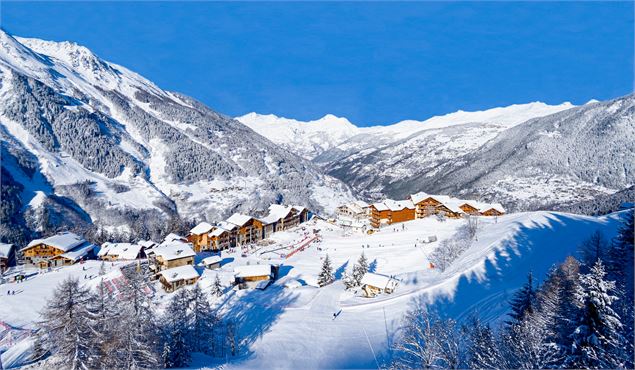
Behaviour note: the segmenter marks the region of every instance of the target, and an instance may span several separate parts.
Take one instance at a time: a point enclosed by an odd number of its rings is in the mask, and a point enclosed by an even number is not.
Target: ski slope
[[[389,226],[372,235],[348,231],[323,221],[312,221],[293,230],[276,233],[272,236],[273,244],[252,249],[244,256],[242,250],[222,254],[223,266],[218,270],[204,270],[200,281],[203,288],[208,291],[217,273],[225,286],[232,280],[234,267],[241,265],[272,262],[281,264],[278,280],[265,290],[229,290],[221,297],[213,299],[213,306],[226,318],[234,318],[239,324],[239,338],[242,342],[242,355],[227,362],[196,355],[192,367],[259,368],[375,368],[386,360],[386,348],[398,332],[401,318],[415,297],[423,296],[443,315],[461,320],[474,311],[494,324],[505,316],[510,295],[525,281],[527,273],[531,270],[539,281],[543,279],[549,268],[575,252],[578,245],[594,231],[600,230],[609,238],[614,236],[619,226],[620,213],[599,217],[593,217],[551,212],[533,212],[506,215],[498,218],[481,217],[477,241],[444,272],[429,268],[428,257],[441,241],[452,236],[465,220],[448,220],[443,222],[430,218]],[[82,279],[85,273],[96,275],[100,262],[89,261],[84,264],[88,272],[78,265],[30,277],[25,283],[0,285],[0,319],[18,327],[33,327],[39,312],[56,284],[67,276],[74,275]],[[345,270],[349,270],[363,251],[367,257],[372,272],[395,276],[400,282],[395,292],[389,295],[383,294],[371,299],[359,297],[354,292],[345,290],[340,279]],[[325,254],[331,258],[337,280],[329,286],[318,288],[316,282]],[[155,282],[157,308],[160,313],[171,295],[163,292]],[[314,230],[319,230],[320,241],[311,242],[305,249],[285,258],[292,251],[310,238]],[[430,235],[436,235],[439,241],[426,244],[419,241]],[[6,296],[7,289],[20,291],[14,296]],[[107,264],[109,269],[117,269],[118,265]],[[14,349],[10,356],[19,357]]]

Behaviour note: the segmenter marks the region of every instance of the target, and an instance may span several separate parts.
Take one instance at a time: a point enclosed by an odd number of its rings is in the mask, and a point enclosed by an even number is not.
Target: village
[[[173,292],[182,287],[195,284],[206,270],[216,270],[231,262],[233,266],[233,277],[227,283],[240,289],[264,289],[279,276],[279,272],[286,259],[313,245],[320,251],[320,229],[333,226],[340,228],[349,236],[351,230],[367,234],[377,233],[391,225],[433,216],[439,219],[457,219],[476,216],[500,216],[506,212],[501,205],[458,199],[443,195],[432,195],[421,192],[399,201],[390,199],[370,204],[359,200],[337,207],[334,218],[323,218],[300,206],[270,205],[266,216],[259,218],[237,213],[216,224],[202,222],[191,229],[188,235],[182,236],[170,233],[159,243],[147,240],[140,240],[135,243],[107,242],[98,247],[72,232],[59,233],[46,238],[33,240],[26,246],[18,250],[11,244],[0,244],[0,283],[20,282],[34,273],[42,273],[96,259],[109,264],[134,262],[147,264],[151,281],[158,281],[165,292]],[[399,283],[394,277],[371,271],[366,273],[361,282],[359,292],[362,297],[373,297],[382,293],[391,294]],[[281,243],[275,241],[274,234],[289,230],[301,230],[301,237]],[[433,230],[425,230],[427,234],[419,239],[429,243],[438,240]],[[85,278],[96,278],[97,274],[86,274]],[[238,265],[239,260],[245,264]]]

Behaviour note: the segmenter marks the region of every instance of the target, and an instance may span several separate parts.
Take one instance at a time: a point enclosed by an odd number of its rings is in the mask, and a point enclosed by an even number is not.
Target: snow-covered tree
[[[191,313],[189,307],[189,301],[190,297],[188,293],[185,289],[181,289],[174,294],[168,305],[164,314],[164,321],[166,324],[164,330],[164,341],[163,354],[170,353],[164,361],[164,366],[169,367],[185,367],[189,365],[191,358],[191,343],[188,343],[188,338],[191,338]]]
[[[41,327],[42,342],[51,353],[55,355],[61,366],[74,370],[81,369],[88,369],[94,367],[93,358],[97,351],[95,347],[96,341],[92,325],[94,317],[89,310],[89,303],[91,299],[90,291],[86,288],[82,287],[78,279],[68,278],[56,287],[52,297],[47,303],[42,313],[43,320]]]
[[[532,271],[530,271],[527,277],[527,281],[522,288],[517,291],[510,302],[511,310],[510,314],[511,320],[507,323],[511,325],[522,321],[526,316],[534,313],[536,306],[536,292],[534,287]]]
[[[101,276],[105,275],[106,273],[105,265],[105,261],[102,261],[100,265],[100,267],[98,275]]]
[[[99,352],[94,356],[94,367],[105,369],[109,368],[118,367],[117,356],[113,356],[117,351],[120,345],[119,336],[124,330],[120,325],[121,313],[120,308],[116,299],[108,290],[103,282],[97,286],[89,305],[90,310],[94,317],[93,325],[94,329],[96,346]]]
[[[613,309],[613,305],[617,298],[614,294],[615,282],[605,280],[606,274],[602,261],[598,260],[591,268],[589,273],[580,276],[580,286],[575,295],[582,307],[577,323],[578,324],[571,337],[573,341],[570,354],[566,360],[566,366],[572,368],[621,368],[624,364],[622,356],[622,339],[620,333],[622,325],[618,316]]]
[[[211,308],[207,297],[203,292],[198,282],[191,291],[190,294],[191,323],[191,335],[192,349],[199,352],[208,353],[210,352],[211,340],[211,334],[217,319]]]
[[[368,272],[368,268],[369,266],[368,261],[364,253],[362,252],[357,262],[353,267],[352,275],[355,282],[355,286],[360,286],[363,276]]]
[[[473,315],[464,326],[463,330],[467,335],[467,343],[465,347],[466,357],[466,367],[480,369],[494,369],[503,367],[503,361],[494,332],[491,329],[489,325],[483,323],[477,315]]]
[[[584,268],[582,272],[588,272],[593,265],[600,259],[604,261],[606,260],[606,255],[608,251],[608,242],[601,231],[596,230],[590,237],[583,241],[579,248],[582,263]]]
[[[118,297],[120,301],[121,319],[119,323],[120,331],[118,336],[120,343],[117,354],[120,367],[129,369],[142,368],[155,368],[159,362],[160,356],[159,329],[156,321],[152,303],[148,294],[149,289],[142,272],[132,271],[126,275],[128,281],[122,288]]]
[[[327,254],[323,262],[322,269],[318,277],[318,284],[322,287],[332,283],[335,279],[333,272],[333,268],[330,261],[328,254]]]
[[[357,282],[352,274],[351,274],[346,271],[344,271],[342,275],[342,281],[346,289],[350,289],[355,287],[358,286]]]
[[[420,299],[415,299],[412,304],[412,308],[405,315],[403,322],[401,335],[395,346],[394,351],[396,355],[394,359],[394,366],[400,368],[430,368],[441,365],[443,359],[443,355],[442,350],[437,339],[438,332],[436,322],[438,319],[434,313],[429,312],[424,302]]]
[[[222,296],[223,292],[223,289],[220,278],[218,274],[216,274],[214,281],[211,288],[211,295],[218,297]]]

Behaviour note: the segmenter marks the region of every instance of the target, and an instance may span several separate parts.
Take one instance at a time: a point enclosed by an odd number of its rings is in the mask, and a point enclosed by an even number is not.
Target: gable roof
[[[391,211],[400,211],[404,209],[415,209],[415,207],[412,201],[408,200],[397,201],[388,199],[384,201],[384,203]]]
[[[418,193],[410,195],[410,197],[411,201],[415,204],[417,204],[422,201],[431,197],[435,197],[431,195],[424,192],[418,192]]]
[[[238,226],[232,223],[227,222],[225,221],[221,221],[217,226],[217,227],[226,231],[232,231],[238,228]]]
[[[241,227],[248,223],[248,222],[252,220],[252,217],[250,216],[238,213],[235,213],[225,221],[228,223],[230,223],[238,226]]]
[[[379,211],[385,211],[389,210],[389,208],[385,203],[379,202],[377,203],[372,203],[374,204],[370,205]]]
[[[182,266],[176,267],[161,271],[159,274],[164,277],[165,280],[170,283],[175,282],[181,280],[187,280],[197,278],[200,276],[194,267],[190,265],[186,265]]]
[[[186,238],[177,234],[173,233],[170,233],[164,238],[164,242],[162,244],[167,242],[167,243],[178,240],[184,241],[188,240]]]
[[[14,247],[13,244],[1,243],[0,244],[0,257],[4,258],[8,258],[12,251]]]
[[[74,262],[87,255],[96,247],[95,245],[90,243],[86,243],[86,244],[62,254],[51,258],[63,258],[71,260]]]
[[[273,204],[269,206],[269,211],[268,215],[259,220],[265,224],[270,224],[278,221],[287,217],[293,208],[289,206],[285,206],[277,204]]]
[[[201,264],[206,265],[218,263],[220,263],[222,259],[220,256],[216,255],[212,256],[211,256],[204,258],[201,262]]]
[[[138,242],[137,243],[137,244],[147,249],[153,248],[154,246],[159,245],[155,242],[150,240],[143,240]]]
[[[189,244],[179,241],[175,241],[163,244],[157,247],[152,250],[155,255],[160,256],[167,261],[183,258],[196,256],[196,254]]]
[[[393,289],[397,286],[397,281],[391,277],[379,274],[371,273],[366,273],[363,277],[361,281],[361,285],[367,285],[379,288],[383,290],[387,288],[389,289]]]
[[[65,252],[77,247],[85,243],[87,243],[85,239],[73,233],[69,232],[59,234],[43,239],[37,239],[30,242],[23,250],[27,249],[39,244],[45,244],[56,248],[61,250]]]
[[[200,223],[190,230],[190,234],[197,235],[199,235],[207,233],[212,230],[213,226],[210,224],[206,222],[202,222]]]
[[[98,254],[99,257],[103,257],[108,255],[113,256],[117,256],[121,259],[127,260],[131,260],[136,259],[143,248],[141,245],[129,243],[113,243],[105,242],[102,246]]]
[[[268,264],[261,265],[252,265],[238,266],[234,268],[235,276],[241,278],[247,277],[264,276],[270,276],[272,273],[272,266]]]

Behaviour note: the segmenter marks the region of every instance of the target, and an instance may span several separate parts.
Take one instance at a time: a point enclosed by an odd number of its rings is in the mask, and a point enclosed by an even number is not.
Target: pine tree
[[[353,278],[355,282],[355,286],[360,286],[362,280],[364,276],[368,271],[368,262],[364,253],[362,252],[357,262],[353,267]]]
[[[116,367],[118,365],[116,356],[111,355],[116,353],[119,346],[118,334],[122,331],[119,326],[120,314],[120,308],[117,301],[107,289],[103,282],[97,286],[90,303],[90,310],[94,317],[94,325],[95,341],[98,353],[94,357],[93,367],[105,369]]]
[[[321,272],[318,277],[318,283],[320,287],[322,287],[332,283],[335,279],[333,272],[333,270],[328,254],[327,254],[323,262],[322,268]]]
[[[468,322],[462,329],[467,334],[466,357],[467,367],[477,369],[493,369],[502,368],[504,363],[501,356],[494,333],[489,326],[481,322],[477,315],[473,315]]]
[[[102,276],[106,274],[105,266],[105,262],[103,260],[100,265],[100,268],[98,274],[100,276]]]
[[[579,249],[583,264],[583,272],[588,272],[593,265],[599,260],[606,260],[605,256],[607,253],[608,243],[601,231],[597,230],[580,245]]]
[[[174,294],[165,312],[164,322],[167,323],[165,330],[165,342],[168,346],[170,355],[167,362],[173,367],[184,367],[188,366],[191,359],[191,343],[188,343],[187,338],[190,338],[192,333],[191,326],[191,311],[189,308],[189,294],[185,289],[181,289]]]
[[[589,273],[580,276],[580,286],[576,293],[576,297],[582,305],[582,309],[577,321],[578,325],[572,335],[573,342],[571,352],[564,365],[573,368],[620,368],[624,366],[621,356],[621,342],[620,330],[622,325],[618,316],[614,311],[612,307],[617,298],[614,294],[615,282],[605,280],[606,272],[601,260],[598,260],[592,267]]]
[[[530,315],[534,313],[536,305],[536,293],[533,284],[533,273],[530,271],[527,277],[527,281],[520,290],[515,293],[510,303],[511,307],[511,311],[509,315],[512,319],[508,324],[520,323],[526,315]]]
[[[623,326],[621,333],[625,340],[624,347],[624,352],[626,361],[625,366],[628,368],[633,368],[633,359],[635,351],[634,333],[635,329],[635,322],[633,302],[634,298],[633,283],[635,279],[634,272],[635,261],[634,254],[634,231],[635,227],[634,220],[634,211],[631,210],[627,212],[622,225],[619,230],[617,235],[612,241],[608,252],[607,275],[609,280],[614,280],[616,284],[616,294],[619,298],[615,305],[615,310],[621,318]]]
[[[190,294],[191,322],[191,335],[192,347],[194,351],[206,353],[210,353],[211,339],[211,334],[213,330],[213,327],[217,320],[211,308],[207,297],[203,292],[198,282],[191,291]]]
[[[155,321],[155,315],[150,298],[147,293],[148,288],[143,272],[130,271],[127,276],[127,282],[123,287],[119,296],[120,302],[121,319],[119,321],[119,332],[118,337],[120,342],[117,354],[119,367],[131,369],[138,368],[155,368],[159,362],[161,348],[158,341],[159,335],[158,326]]]
[[[211,288],[211,295],[219,297],[223,295],[223,288],[218,274],[216,274],[213,284]]]
[[[342,275],[342,281],[345,287],[345,289],[350,289],[355,287],[358,286],[358,285],[353,275],[348,273],[349,272],[344,271]]]
[[[91,297],[89,290],[81,286],[78,279],[67,278],[56,288],[52,298],[47,303],[42,313],[43,321],[41,327],[42,343],[46,343],[47,350],[54,354],[63,366],[73,370],[80,369],[87,369],[92,367],[91,359],[97,350],[92,346],[95,344],[94,335],[91,324],[94,319],[88,308]]]

